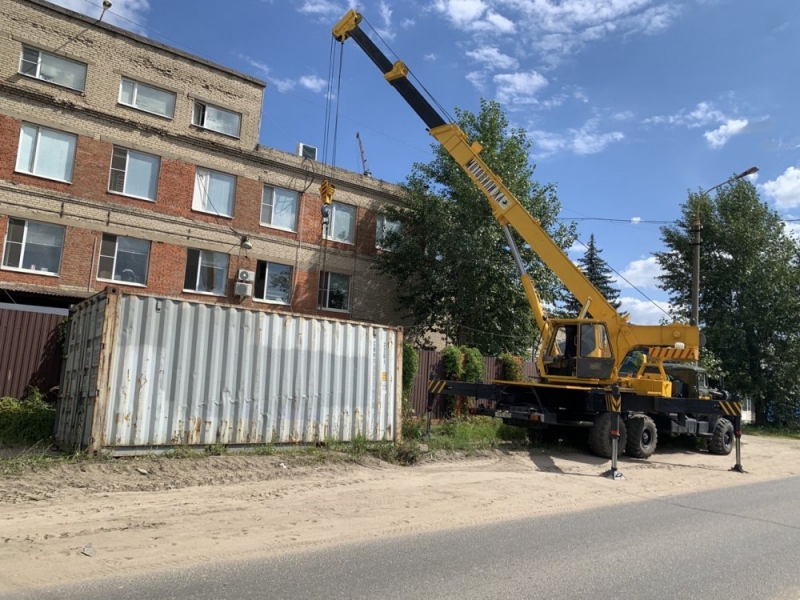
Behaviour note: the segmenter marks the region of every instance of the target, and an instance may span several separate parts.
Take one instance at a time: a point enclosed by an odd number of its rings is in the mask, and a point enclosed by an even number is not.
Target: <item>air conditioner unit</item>
[[[242,282],[253,282],[255,279],[255,272],[243,269],[239,269],[237,279]]]
[[[252,296],[253,290],[252,284],[248,283],[240,282],[236,282],[234,290],[235,295],[241,297],[247,297]]]
[[[312,160],[317,161],[317,148],[303,143],[298,143],[297,148],[297,152],[298,156]]]

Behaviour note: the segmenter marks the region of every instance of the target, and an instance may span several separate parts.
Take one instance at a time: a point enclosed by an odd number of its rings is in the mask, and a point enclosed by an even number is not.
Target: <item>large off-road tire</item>
[[[591,428],[589,432],[589,445],[592,452],[597,455],[606,458],[611,458],[612,454],[612,441],[611,432],[612,415],[609,411],[599,414],[595,423]],[[620,436],[618,446],[618,457],[624,453],[626,446],[626,428],[625,423],[620,415],[619,420],[619,426]]]
[[[712,436],[707,442],[707,447],[710,453],[718,455],[727,455],[731,453],[734,445],[734,426],[728,419],[720,418],[716,424]]]
[[[657,445],[657,429],[653,419],[646,415],[642,414],[637,414],[629,417],[627,421],[627,431],[626,454],[631,457],[645,459],[650,457],[655,452]]]

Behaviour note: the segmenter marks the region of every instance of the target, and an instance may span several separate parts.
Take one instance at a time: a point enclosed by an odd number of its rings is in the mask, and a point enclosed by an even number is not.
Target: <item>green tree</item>
[[[754,400],[757,423],[765,423],[766,415],[771,414],[777,423],[789,419],[797,408],[800,392],[800,250],[797,244],[785,231],[782,219],[760,199],[754,186],[744,179],[719,190],[713,199],[703,194],[691,194],[682,208],[682,217],[673,224],[662,228],[662,238],[668,250],[655,255],[664,273],[660,278],[663,288],[669,292],[674,309],[685,317],[690,314],[692,258],[693,250],[691,228],[698,212],[702,223],[701,281],[699,310],[702,329],[707,337],[709,350],[721,361],[722,369],[727,375],[726,386]]]
[[[518,274],[500,227],[492,216],[489,203],[482,193],[444,149],[436,142],[433,146],[435,157],[429,164],[415,164],[405,184],[405,206],[386,208],[387,217],[400,223],[402,232],[387,232],[383,242],[392,250],[378,256],[378,269],[394,277],[398,284],[398,301],[414,322],[410,335],[423,345],[425,332],[442,332],[450,343],[478,348],[485,355],[497,355],[504,351],[523,353],[535,345],[538,335],[529,305],[519,282]],[[456,109],[457,121],[470,139],[482,143],[482,159],[498,174],[516,197],[543,225],[562,247],[568,247],[574,238],[574,229],[557,224],[556,217],[561,207],[552,185],[539,185],[533,179],[534,167],[529,160],[530,143],[524,130],[511,128],[498,103],[482,100],[479,114]],[[556,280],[515,233],[523,258],[543,300],[551,303],[555,300]]]
[[[620,292],[614,285],[613,281],[612,270],[600,256],[602,249],[598,248],[596,244],[594,234],[591,234],[586,251],[578,262],[583,272],[595,287],[615,309],[619,309],[621,303],[618,299]],[[569,292],[565,290],[564,313],[570,316],[577,316],[582,307],[579,301]]]

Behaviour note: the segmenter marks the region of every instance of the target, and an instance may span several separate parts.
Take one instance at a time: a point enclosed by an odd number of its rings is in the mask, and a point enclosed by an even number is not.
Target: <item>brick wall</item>
[[[130,286],[130,291],[317,315],[317,292],[320,268],[351,276],[351,311],[329,315],[399,325],[392,282],[374,270],[376,213],[385,202],[399,202],[399,189],[392,184],[340,169],[331,169],[330,177],[337,187],[335,200],[356,207],[356,244],[346,244],[322,240],[321,202],[318,194],[320,165],[291,154],[257,145],[264,83],[143,38],[45,4],[39,0],[0,0],[0,233],[4,240],[9,216],[59,224],[67,228],[60,277],[0,269],[0,284],[4,281],[84,293],[101,290],[108,284],[96,280],[99,249],[103,232],[151,241],[147,288]],[[78,138],[72,184],[14,172],[22,121],[75,134]],[[108,192],[110,163],[114,146],[161,156],[156,202]],[[86,92],[76,92],[18,74],[22,44],[52,51],[74,36],[58,54],[88,63]],[[255,270],[258,259],[293,266],[293,290],[291,306],[267,304],[232,295],[237,269]],[[188,247],[229,254],[227,297],[202,296],[182,291]],[[236,194],[233,219],[191,210],[196,167],[200,166],[236,176]],[[177,92],[175,119],[165,119],[117,104],[121,76]],[[264,184],[299,193],[297,232],[285,231],[259,224]],[[242,134],[239,140],[190,127],[193,97],[242,113]],[[247,236],[254,247],[246,251],[240,247],[242,236]]]
[[[235,74],[231,69],[213,66],[183,53],[102,23],[95,27],[86,27],[94,21],[45,5],[24,0],[0,0],[0,79],[13,82],[23,88],[48,90],[76,104],[100,108],[159,127],[182,132],[221,143],[252,149],[258,144],[264,84],[253,77]],[[86,88],[84,92],[78,92],[18,74],[22,44],[46,51],[59,50],[60,55],[87,64]],[[169,119],[117,104],[122,76],[177,93],[174,119]],[[240,113],[242,117],[241,135],[238,139],[190,126],[194,98]]]

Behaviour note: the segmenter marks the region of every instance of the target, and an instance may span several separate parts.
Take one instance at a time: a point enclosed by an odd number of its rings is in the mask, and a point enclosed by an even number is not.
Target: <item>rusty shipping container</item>
[[[112,287],[71,309],[65,369],[57,413],[56,442],[63,448],[81,448],[120,454],[184,445],[224,444],[233,446],[272,443],[311,443],[329,440],[349,441],[360,435],[370,440],[400,440],[402,329],[348,321],[303,317],[180,300],[124,294]]]

